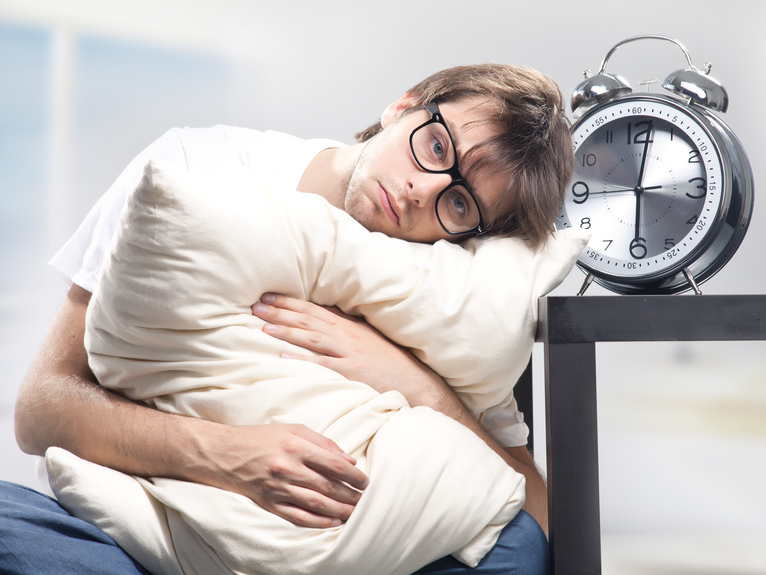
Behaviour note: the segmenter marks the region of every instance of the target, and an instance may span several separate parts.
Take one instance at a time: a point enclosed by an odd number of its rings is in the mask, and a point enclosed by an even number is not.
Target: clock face
[[[599,277],[617,281],[637,282],[665,277],[676,273],[706,247],[707,241],[717,224],[723,196],[725,171],[718,148],[711,134],[688,108],[667,99],[631,96],[602,105],[582,118],[574,127],[575,173],[557,224],[557,228],[576,227],[591,230],[592,238],[580,259],[581,266]]]

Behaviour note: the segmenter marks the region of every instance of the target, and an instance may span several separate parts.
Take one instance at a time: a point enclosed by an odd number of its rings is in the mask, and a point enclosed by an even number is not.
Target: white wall
[[[33,484],[32,461],[17,450],[12,434],[12,406],[18,386],[42,339],[62,292],[62,285],[43,265],[50,254],[75,228],[88,209],[136,152],[171,126],[223,123],[281,130],[300,136],[326,136],[350,142],[354,132],[376,120],[385,105],[427,74],[447,66],[490,61],[510,62],[539,68],[557,79],[567,98],[585,69],[596,70],[610,47],[626,37],[646,33],[670,35],[685,43],[698,67],[710,60],[713,74],[729,90],[730,110],[723,116],[742,141],[752,160],[758,194],[766,151],[763,110],[766,3],[749,1],[695,2],[644,0],[627,4],[601,0],[567,5],[486,0],[443,4],[402,0],[370,3],[343,0],[263,2],[239,0],[70,1],[6,0],[0,7],[0,39],[17,29],[39,33],[49,47],[42,85],[27,81],[32,69],[19,67],[15,53],[0,53],[0,123],[0,167],[11,166],[28,187],[34,210],[19,208],[18,187],[0,176],[0,206],[18,211],[16,240],[0,234],[0,249],[8,268],[0,278],[0,361],[3,376],[0,409],[0,478]],[[612,345],[599,347],[602,513],[605,536],[627,533],[634,537],[670,532],[708,536],[718,557],[746,557],[739,573],[758,563],[766,572],[766,558],[745,541],[766,541],[766,497],[758,479],[766,472],[766,344]],[[766,288],[764,206],[757,198],[752,224],[740,250],[724,270],[702,287],[705,293],[763,293]],[[658,79],[686,65],[682,53],[670,44],[646,42],[625,46],[610,61],[609,70],[626,76],[636,88],[641,80]],[[4,120],[3,107],[38,98],[45,108],[41,126]],[[556,293],[574,294],[584,276],[576,270]],[[23,139],[29,146],[24,166],[13,153]],[[31,92],[9,99],[18,86]],[[593,286],[588,294],[607,293]]]

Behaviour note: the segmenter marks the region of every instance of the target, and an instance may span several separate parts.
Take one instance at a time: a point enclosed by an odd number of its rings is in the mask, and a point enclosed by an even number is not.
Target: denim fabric
[[[23,486],[0,481],[0,573],[14,575],[151,575],[133,560],[102,531],[86,522],[71,516],[50,497]],[[547,541],[540,527],[529,515],[522,511],[503,531],[497,544],[474,570],[450,557],[443,558],[417,572],[437,575],[546,575],[548,570],[548,548]]]
[[[536,521],[526,511],[521,511],[503,530],[495,546],[489,551],[476,568],[470,568],[451,557],[445,557],[419,570],[416,574],[449,575],[548,575],[550,568],[550,555],[548,541],[542,529]]]
[[[6,482],[0,482],[0,573],[18,575],[151,575],[134,561],[103,532],[86,522],[71,516],[49,497],[26,487]]]

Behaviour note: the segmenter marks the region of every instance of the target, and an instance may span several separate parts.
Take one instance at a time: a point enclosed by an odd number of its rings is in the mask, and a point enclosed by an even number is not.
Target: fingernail
[[[265,332],[271,333],[275,333],[277,330],[277,326],[272,324],[265,324],[263,328]]]
[[[331,524],[331,527],[337,527],[341,525],[341,521],[338,519],[334,519]]]
[[[262,314],[266,312],[267,308],[263,303],[258,302],[254,304],[253,309],[254,313],[258,314]]]
[[[266,293],[262,295],[261,300],[263,302],[270,304],[274,302],[276,295],[272,293]]]

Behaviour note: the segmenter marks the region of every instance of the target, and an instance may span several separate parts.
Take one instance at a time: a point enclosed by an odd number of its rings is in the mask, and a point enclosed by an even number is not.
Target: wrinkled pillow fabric
[[[291,422],[304,424],[332,439],[355,458],[371,480],[349,522],[332,530],[299,528],[269,513],[244,497],[207,486],[161,478],[136,478],[83,461],[60,449],[51,449],[46,456],[51,486],[65,508],[102,528],[149,570],[157,573],[356,574],[362,564],[366,574],[410,573],[449,552],[468,565],[476,565],[524,502],[524,480],[472,433],[445,416],[425,408],[410,408],[399,392],[380,393],[312,363],[282,359],[280,353],[294,348],[261,332],[263,322],[250,314],[250,306],[267,290],[333,306],[363,317],[392,340],[408,348],[445,378],[475,415],[505,399],[526,364],[533,345],[538,299],[564,279],[588,239],[579,232],[558,233],[540,252],[513,238],[470,240],[459,246],[442,241],[434,245],[410,243],[370,232],[316,195],[272,189],[250,170],[173,172],[150,162],[142,182],[126,203],[110,257],[88,308],[85,343],[92,369],[103,386],[160,409],[233,425]]]

